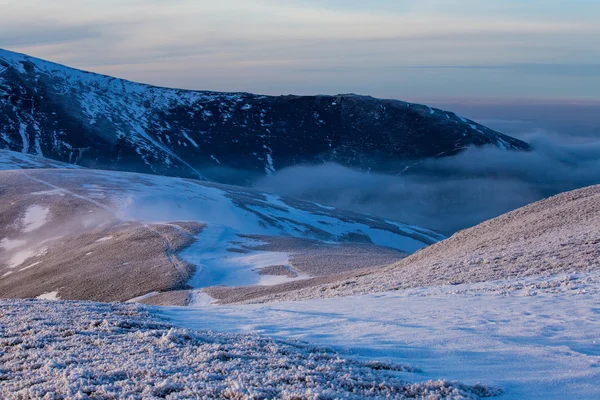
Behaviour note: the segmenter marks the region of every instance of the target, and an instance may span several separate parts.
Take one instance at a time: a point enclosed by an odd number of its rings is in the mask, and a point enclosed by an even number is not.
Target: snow
[[[7,150],[0,150],[0,170],[13,170],[18,169],[41,168],[56,168],[79,169],[80,167],[75,165],[63,163],[45,158]]]
[[[189,305],[190,307],[209,306],[213,304],[214,304],[215,300],[209,295],[202,290],[197,290],[193,292],[192,293],[191,299]]]
[[[37,261],[39,262],[35,262],[27,266],[20,269],[19,268],[19,272],[21,272],[31,268],[41,263],[41,261]]]
[[[22,153],[27,154],[29,149],[29,138],[27,137],[26,128],[27,130],[27,125],[23,123],[21,123],[19,128],[19,132],[22,140]]]
[[[125,302],[130,303],[135,302],[139,302],[146,299],[150,298],[159,294],[159,292],[153,291],[155,292],[151,292],[144,295],[133,298]]]
[[[41,295],[37,296],[37,299],[46,300],[57,300],[59,299],[58,295],[58,291],[51,291],[53,292],[48,292]]]
[[[503,139],[501,138],[497,138],[497,144],[498,148],[502,149],[507,150],[511,148],[511,145]]]
[[[245,246],[257,245],[256,241],[239,237],[233,229],[215,224],[211,224],[204,229],[198,237],[196,242],[179,254],[180,258],[196,266],[196,272],[188,284],[194,288],[201,288],[219,285],[235,286],[260,285],[273,285],[296,279],[283,276],[276,276],[260,275],[257,270],[264,267],[275,265],[289,265],[289,254],[281,252],[274,252],[246,250]],[[231,251],[231,249],[241,249],[242,253]]]
[[[275,167],[274,169],[273,161],[272,157],[270,153],[268,153],[266,154],[267,160],[267,165],[265,168],[266,173],[270,175],[271,174],[275,172]]]
[[[199,145],[184,131],[181,132],[185,139],[187,139],[194,147],[199,148]]]
[[[345,399],[436,398],[475,399],[500,393],[496,389],[437,380],[424,382],[420,372],[409,365],[371,361],[359,361],[343,357],[327,348],[320,348],[294,341],[276,341],[262,337],[180,329],[149,313],[145,307],[135,304],[108,304],[84,302],[0,300],[0,399],[41,398],[204,399]]]
[[[33,205],[28,208],[27,209],[24,216],[22,220],[24,227],[23,231],[26,233],[31,232],[38,229],[44,225],[48,220],[49,208],[37,205]]]
[[[346,356],[363,360],[367,358],[398,363],[409,363],[423,370],[422,380],[440,377],[472,384],[480,383],[504,389],[503,399],[600,398],[600,327],[599,276],[591,277],[591,283],[574,286],[547,284],[543,278],[530,278],[528,282],[518,281],[425,288],[344,298],[238,306],[212,306],[195,309],[178,307],[158,308],[153,310],[177,326],[193,329],[214,329],[234,333],[255,333],[288,340],[295,339],[332,347]],[[528,285],[538,286],[534,294],[522,288]]]
[[[267,152],[266,154],[267,164],[265,167],[265,171],[267,175],[271,175],[272,174],[276,171],[274,167],[272,155],[272,149],[265,145],[263,145],[263,148],[268,151]]]
[[[36,193],[35,201],[46,209],[26,205],[28,229],[37,228],[47,213],[50,205],[68,202],[71,196],[87,204],[85,212],[106,212],[118,219],[145,225],[170,223],[174,221],[196,221],[205,225],[203,231],[195,234],[194,241],[184,250],[177,253],[178,258],[195,266],[195,274],[184,273],[191,288],[204,288],[211,285],[243,286],[248,285],[273,285],[308,278],[306,274],[291,273],[287,275],[259,271],[264,267],[290,266],[289,254],[280,252],[267,252],[244,248],[260,244],[243,236],[254,235],[274,237],[282,236],[316,240],[322,242],[347,242],[356,238],[407,252],[412,252],[440,239],[437,235],[411,226],[345,212],[338,209],[322,207],[313,203],[287,199],[246,188],[175,178],[112,171],[47,169],[45,170],[5,171],[1,173],[7,184],[27,180],[33,181],[33,188],[20,194],[27,197],[30,192]],[[40,253],[38,249],[24,244],[7,255],[9,267],[14,269]],[[93,240],[100,242],[120,239],[108,230]],[[49,215],[56,218],[51,224],[62,224],[67,216]],[[136,292],[129,297],[138,296],[158,289],[149,286],[143,293]],[[83,216],[83,221],[88,220],[90,229],[98,224]],[[6,235],[8,239],[28,239]],[[91,251],[87,249],[80,254],[84,256]],[[45,287],[46,292],[54,287]],[[28,264],[40,260],[32,259]]]

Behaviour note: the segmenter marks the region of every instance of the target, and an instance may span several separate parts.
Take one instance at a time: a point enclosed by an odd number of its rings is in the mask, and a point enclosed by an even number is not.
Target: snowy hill
[[[130,173],[81,169],[35,169],[0,172],[0,297],[33,297],[111,301],[124,301],[158,292],[221,285],[271,285],[360,268],[386,265],[444,237],[432,231],[296,200],[283,198],[249,189],[185,179]],[[175,293],[166,303],[186,304],[193,300],[194,292]],[[324,257],[336,258],[340,254],[339,268],[332,271],[321,267]],[[346,257],[351,242],[354,256]],[[358,255],[363,262],[350,262]]]
[[[503,149],[528,150],[529,146],[525,143],[448,112],[422,105],[355,95],[321,96],[264,96],[245,93],[226,93],[180,90],[154,87],[81,71],[0,49],[0,147],[88,167],[123,170],[196,178],[205,178],[230,183],[243,182],[250,177],[264,175],[292,165],[331,162],[371,171],[399,172],[418,159],[454,154],[469,146],[492,145]]]
[[[303,288],[287,286],[287,291],[277,287],[269,288],[257,293],[247,294],[240,289],[223,291],[215,291],[211,294],[224,302],[290,300],[343,296],[429,286],[484,282],[542,276],[548,277],[579,273],[600,272],[600,185],[561,194],[527,206],[457,233],[448,239],[428,247],[386,268],[362,272],[358,275],[352,272],[328,278],[327,282],[317,279],[301,282]],[[559,286],[565,281],[557,280]]]

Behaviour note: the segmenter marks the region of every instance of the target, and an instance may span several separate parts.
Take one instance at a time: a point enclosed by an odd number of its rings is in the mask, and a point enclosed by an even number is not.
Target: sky
[[[163,86],[224,91],[245,91],[268,94],[317,94],[357,93],[412,101],[462,99],[557,99],[600,100],[600,1],[593,0],[267,0],[0,0],[0,47],[80,68],[136,81]]]

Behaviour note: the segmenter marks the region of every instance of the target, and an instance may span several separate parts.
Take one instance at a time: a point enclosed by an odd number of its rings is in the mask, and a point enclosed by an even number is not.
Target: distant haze
[[[493,98],[553,98],[600,99],[600,2],[593,0],[514,0],[492,1],[470,0],[229,0],[212,1],[196,0],[0,0],[0,47],[97,72],[163,86],[224,91],[246,91],[269,94],[334,94],[351,92],[412,101],[430,97]]]

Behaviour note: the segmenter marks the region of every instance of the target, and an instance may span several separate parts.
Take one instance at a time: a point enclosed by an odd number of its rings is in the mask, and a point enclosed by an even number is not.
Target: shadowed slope
[[[528,150],[530,145],[448,112],[422,105],[355,95],[319,96],[265,96],[246,93],[226,93],[159,88],[86,72],[0,49],[0,147],[90,167],[152,173],[238,183],[294,165],[332,162],[359,169],[396,173],[420,159],[454,154],[469,146],[489,145],[512,150]]]

